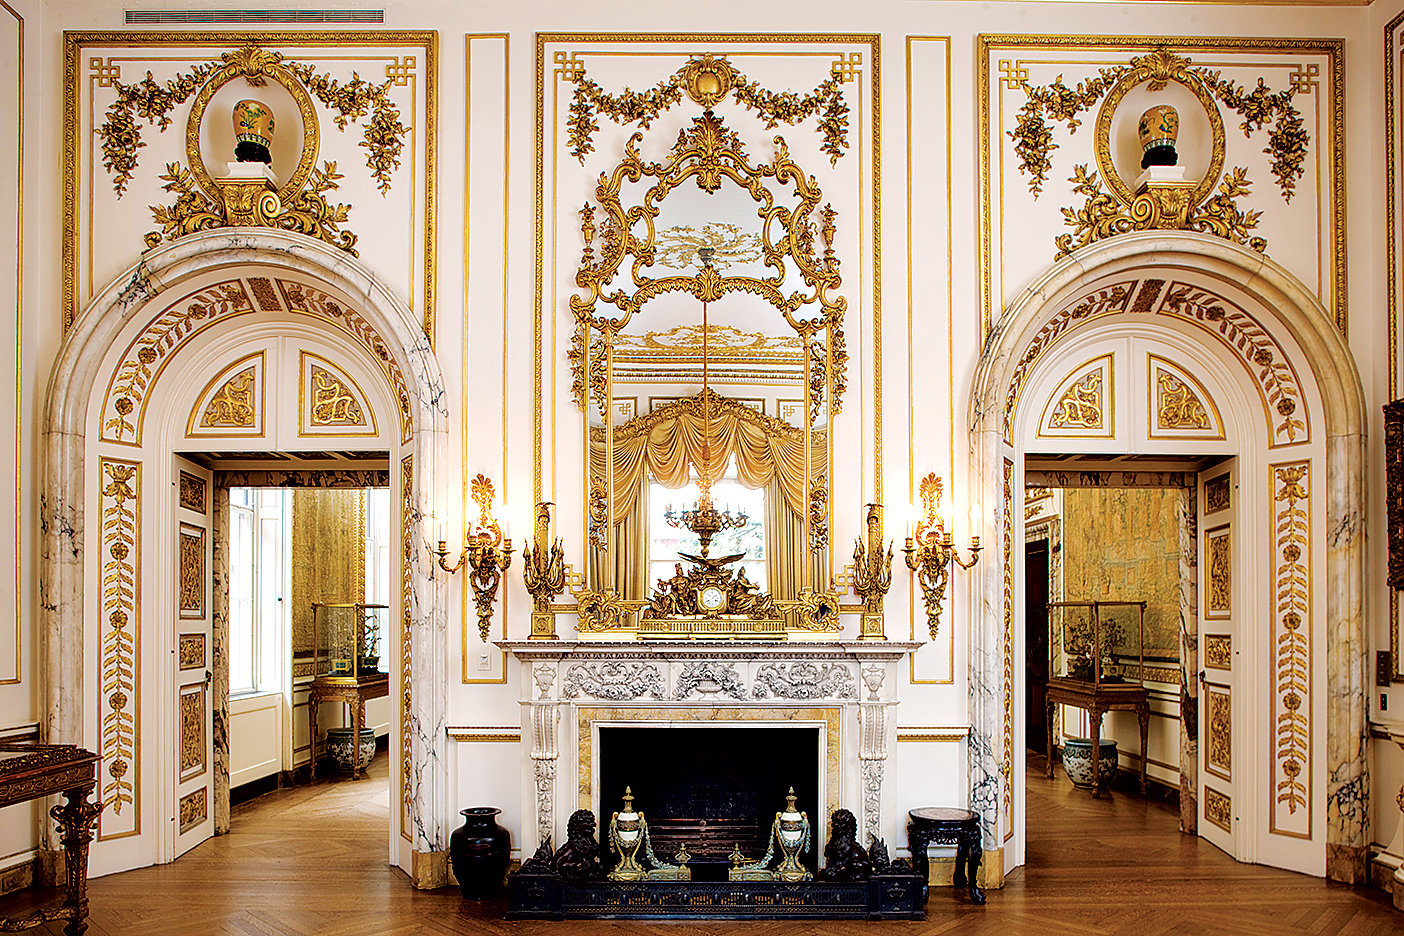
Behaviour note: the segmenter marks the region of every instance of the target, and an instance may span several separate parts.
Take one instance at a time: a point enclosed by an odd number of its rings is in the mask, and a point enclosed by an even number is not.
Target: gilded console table
[[[1054,725],[1054,714],[1057,705],[1062,704],[1084,709],[1090,715],[1092,762],[1092,794],[1094,798],[1101,798],[1100,736],[1103,714],[1113,710],[1134,710],[1137,714],[1140,729],[1141,757],[1140,790],[1143,796],[1147,793],[1148,733],[1150,713],[1147,689],[1139,683],[1097,683],[1057,676],[1047,682],[1048,746],[1047,777],[1053,777]]]
[[[0,743],[0,807],[60,794],[64,796],[64,803],[53,807],[49,813],[58,823],[65,860],[66,876],[63,902],[39,908],[17,917],[0,916],[0,931],[13,932],[67,919],[64,929],[65,936],[79,936],[87,930],[88,902],[86,891],[88,853],[95,823],[104,804],[87,802],[95,787],[97,755],[75,746],[28,743]]]
[[[389,675],[384,673],[366,674],[350,680],[316,678],[309,686],[308,706],[311,731],[312,753],[309,761],[310,777],[315,780],[316,766],[317,712],[321,701],[345,702],[351,710],[353,728],[353,764],[352,779],[359,779],[361,775],[360,756],[360,738],[365,719],[365,703],[369,700],[388,696]]]

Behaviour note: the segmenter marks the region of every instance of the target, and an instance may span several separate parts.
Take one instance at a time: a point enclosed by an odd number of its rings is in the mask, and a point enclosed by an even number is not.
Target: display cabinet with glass
[[[326,682],[356,683],[367,677],[381,675],[380,647],[384,621],[389,610],[387,605],[360,603],[329,603],[315,602],[313,606],[313,620],[315,655],[314,679]]]
[[[1117,601],[1062,601],[1048,604],[1050,676],[1055,679],[1068,679],[1099,685],[1141,685],[1144,668],[1144,624],[1145,602]]]

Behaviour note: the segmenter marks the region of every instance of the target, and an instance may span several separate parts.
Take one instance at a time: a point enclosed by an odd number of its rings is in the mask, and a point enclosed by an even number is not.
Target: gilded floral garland
[[[824,140],[820,146],[834,164],[850,146],[847,133],[849,108],[842,95],[843,75],[837,70],[806,95],[791,91],[770,91],[740,73],[725,60],[706,55],[695,59],[647,91],[637,92],[627,88],[619,94],[609,94],[585,74],[583,66],[572,70],[570,79],[575,86],[567,121],[569,153],[583,163],[586,155],[594,150],[593,137],[599,128],[597,115],[603,115],[620,124],[634,124],[646,131],[654,120],[680,102],[691,90],[699,69],[721,79],[711,97],[713,103],[728,94],[744,107],[755,112],[770,130],[782,123],[793,126],[812,116],[819,116],[818,126]]]
[[[1029,177],[1029,189],[1037,198],[1051,168],[1051,152],[1058,147],[1047,121],[1063,124],[1070,134],[1081,125],[1080,116],[1099,102],[1119,81],[1138,72],[1145,72],[1154,91],[1170,80],[1199,85],[1243,118],[1239,126],[1247,138],[1271,123],[1265,153],[1271,158],[1273,173],[1285,200],[1290,201],[1297,181],[1302,177],[1310,137],[1292,100],[1294,87],[1272,92],[1261,77],[1252,92],[1214,70],[1192,65],[1190,59],[1161,48],[1145,55],[1131,58],[1129,64],[1103,67],[1097,76],[1078,83],[1074,89],[1065,85],[1060,76],[1045,87],[1019,82],[1028,99],[1017,115],[1016,127],[1008,133],[1019,159],[1019,171]]]
[[[262,84],[260,73],[277,64],[286,67],[328,108],[336,111],[335,123],[342,132],[370,113],[361,144],[367,151],[367,165],[382,194],[389,190],[391,175],[398,166],[408,128],[401,122],[399,109],[389,95],[394,78],[375,86],[356,75],[344,84],[314,69],[312,64],[284,61],[282,55],[252,45],[224,53],[220,62],[200,63],[160,84],[148,70],[143,80],[130,84],[114,79],[111,84],[117,94],[97,131],[102,146],[104,167],[108,170],[120,198],[138,165],[138,150],[145,146],[139,121],[143,120],[164,132],[171,123],[173,108],[184,103],[218,72],[231,68],[243,71],[252,85]]]

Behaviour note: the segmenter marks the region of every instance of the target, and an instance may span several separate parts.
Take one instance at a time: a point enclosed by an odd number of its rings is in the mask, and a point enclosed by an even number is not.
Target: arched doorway
[[[1244,509],[1235,532],[1233,562],[1257,588],[1239,625],[1240,694],[1249,714],[1233,744],[1249,752],[1235,783],[1246,784],[1234,803],[1215,806],[1237,836],[1239,859],[1278,863],[1275,841],[1293,855],[1290,866],[1340,880],[1363,881],[1368,840],[1363,681],[1363,501],[1364,401],[1359,379],[1345,342],[1314,298],[1286,272],[1256,253],[1208,236],[1148,231],[1099,242],[1048,271],[1011,305],[991,335],[976,373],[972,395],[972,484],[996,518],[994,561],[980,571],[983,614],[972,632],[971,799],[985,815],[987,841],[1011,846],[1010,867],[1023,862],[1022,745],[1023,686],[1013,679],[1014,662],[1023,651],[1023,609],[1013,598],[1023,550],[1022,525],[1014,520],[1028,440],[1038,435],[1050,393],[1078,382],[1075,364],[1121,352],[1123,369],[1141,373],[1121,438],[1062,440],[1067,451],[1169,451],[1176,445],[1155,438],[1149,393],[1157,357],[1233,402],[1226,437],[1238,439]]]
[[[390,859],[426,887],[442,883],[437,861],[419,858],[444,852],[447,834],[443,756],[445,611],[428,532],[440,495],[447,413],[437,361],[416,319],[400,300],[354,261],[325,243],[281,231],[244,229],[198,233],[147,255],[104,290],[66,336],[51,377],[45,427],[46,465],[42,543],[48,740],[85,745],[103,755],[98,792],[110,804],[92,854],[97,873],[168,861],[184,846],[200,811],[214,806],[193,796],[201,773],[182,770],[188,712],[177,710],[179,622],[200,620],[200,608],[180,595],[188,584],[181,553],[200,537],[200,513],[179,489],[202,479],[180,469],[171,453],[190,444],[189,412],[221,387],[222,376],[285,388],[287,400],[270,400],[263,441],[251,440],[250,449],[266,448],[280,421],[298,422],[291,412],[307,354],[357,385],[384,425],[400,531],[400,579],[391,644],[392,792]],[[299,442],[273,442],[280,447],[335,448],[314,434]]]

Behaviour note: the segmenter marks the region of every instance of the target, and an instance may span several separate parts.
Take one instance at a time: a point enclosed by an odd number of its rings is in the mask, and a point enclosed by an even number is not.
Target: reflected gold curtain
[[[628,518],[635,509],[649,473],[670,489],[687,485],[693,470],[717,482],[730,458],[735,456],[740,482],[750,488],[766,488],[774,481],[780,496],[791,512],[800,517],[805,514],[804,431],[780,420],[766,416],[733,399],[718,396],[709,390],[710,420],[704,418],[701,394],[678,400],[614,429],[614,516],[617,522]],[[591,475],[602,478],[605,473],[605,440],[602,429],[591,429]],[[825,475],[826,433],[816,429],[811,436],[815,459],[809,473],[815,482]],[[704,441],[711,457],[704,464],[703,451]]]
[[[634,511],[614,527],[614,548],[612,554],[618,593],[624,599],[646,599],[648,595],[648,551],[649,543],[648,512],[645,508]],[[605,580],[604,550],[594,548],[589,555],[591,582],[600,588]]]

